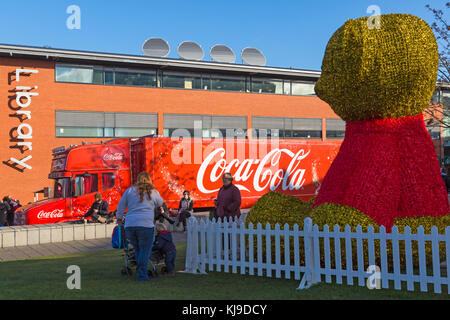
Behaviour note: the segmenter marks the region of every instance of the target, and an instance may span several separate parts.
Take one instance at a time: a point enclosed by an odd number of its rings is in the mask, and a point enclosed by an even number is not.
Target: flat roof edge
[[[14,56],[14,54],[19,55],[36,56],[49,58],[51,57],[67,59],[99,61],[126,63],[149,65],[183,68],[193,68],[200,69],[229,71],[251,73],[280,75],[319,78],[321,73],[320,71],[272,67],[247,65],[243,64],[235,64],[221,63],[210,61],[200,61],[177,59],[152,57],[126,54],[117,54],[83,51],[35,47],[0,44],[0,53],[9,54]]]

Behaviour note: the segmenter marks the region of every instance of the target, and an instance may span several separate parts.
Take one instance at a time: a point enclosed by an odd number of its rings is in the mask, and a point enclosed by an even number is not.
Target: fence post
[[[296,289],[299,290],[308,289],[312,285],[318,282],[316,279],[317,278],[314,272],[315,267],[314,264],[315,257],[314,256],[313,242],[312,219],[308,217],[304,221],[304,228],[303,232],[304,236],[305,258],[305,265],[306,269],[305,273],[302,278],[299,287]]]
[[[445,239],[446,247],[446,259],[447,277],[447,290],[449,295],[450,293],[450,228],[448,225],[445,230],[445,235],[446,241]]]
[[[436,293],[440,293],[442,292],[441,287],[441,273],[440,266],[439,245],[439,240],[438,229],[435,225],[431,228],[431,232],[432,258],[433,274],[434,292]]]
[[[199,227],[200,235],[200,255],[198,255],[198,256],[200,260],[198,266],[199,266],[199,270],[201,274],[206,274],[206,262],[207,258],[206,253],[206,227],[207,227],[205,222],[202,218],[200,221]]]
[[[187,273],[196,273],[197,266],[194,265],[194,260],[193,243],[192,245],[193,239],[193,234],[195,223],[196,221],[194,217],[190,217],[188,220],[187,227],[187,238],[186,259],[185,268],[184,272]]]
[[[405,236],[405,261],[406,265],[407,283],[407,290],[410,291],[414,291],[414,285],[413,268],[412,255],[411,234],[411,230],[409,226],[406,226],[403,232]]]
[[[209,271],[213,271],[214,257],[215,259],[216,252],[214,247],[215,245],[214,237],[215,219],[213,218],[212,220],[208,220],[207,225],[207,251],[208,257]]]
[[[248,231],[245,227],[245,223],[240,219],[239,218],[240,223],[239,228],[239,240],[240,240],[239,244],[240,262],[240,272],[241,274],[245,274],[246,267],[245,266],[245,260],[246,252],[247,252],[245,243],[246,243],[245,235],[249,232]]]

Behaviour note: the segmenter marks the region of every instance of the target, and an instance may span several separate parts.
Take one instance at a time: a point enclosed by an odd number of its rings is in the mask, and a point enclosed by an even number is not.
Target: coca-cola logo
[[[260,192],[269,187],[271,191],[275,191],[279,186],[283,190],[298,190],[305,184],[305,169],[300,167],[301,161],[309,155],[310,151],[306,151],[302,149],[295,153],[287,149],[273,149],[261,159],[245,159],[241,161],[238,159],[233,159],[228,163],[224,158],[225,152],[225,148],[218,148],[209,154],[202,163],[197,174],[197,186],[200,192],[205,193],[212,193],[217,192],[220,188],[218,181],[225,172],[232,172],[234,179],[233,183],[241,190],[249,191],[248,186],[251,185],[256,192]],[[280,160],[284,153],[291,160],[286,169],[280,168]],[[212,162],[217,155],[221,158],[212,166]],[[212,183],[218,188],[209,188],[205,185]],[[253,182],[247,183],[247,187],[243,185],[248,180]],[[207,178],[207,170],[210,174]]]
[[[58,218],[62,218],[63,216],[64,210],[62,209],[56,209],[50,212],[46,212],[43,210],[40,211],[37,216],[38,219],[45,219]]]
[[[123,159],[123,154],[121,153],[115,153],[113,154],[104,154],[103,159],[104,160],[111,160],[113,161],[117,160],[122,161]]]
[[[125,157],[123,152],[120,148],[114,147],[107,147],[105,151],[102,156],[102,161],[105,166],[111,168],[116,168],[120,166],[123,162]]]

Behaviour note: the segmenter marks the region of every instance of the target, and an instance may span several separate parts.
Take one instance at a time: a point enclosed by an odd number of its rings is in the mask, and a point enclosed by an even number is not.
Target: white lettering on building
[[[36,91],[38,86],[31,87],[27,86],[16,86],[14,91],[15,93],[15,102],[18,108],[14,108],[16,117],[20,120],[20,123],[15,130],[17,134],[15,138],[13,136],[11,141],[17,143],[13,148],[19,149],[22,155],[26,152],[32,151],[32,126],[28,123],[24,122],[31,119],[31,110],[29,110],[32,103],[32,97],[38,96],[40,94]],[[19,159],[12,157],[7,161],[3,161],[3,163],[21,172],[22,172],[26,169],[32,170],[32,166],[26,161],[32,159],[32,155],[27,155]],[[15,71],[15,81],[19,83],[24,76],[31,76],[31,74],[38,73],[38,70],[17,68]]]

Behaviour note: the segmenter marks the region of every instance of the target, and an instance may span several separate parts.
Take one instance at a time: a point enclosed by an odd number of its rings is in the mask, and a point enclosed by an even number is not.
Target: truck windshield
[[[59,179],[55,179],[54,190],[54,198],[62,198],[69,197],[70,193],[70,182],[69,178],[61,178]]]

